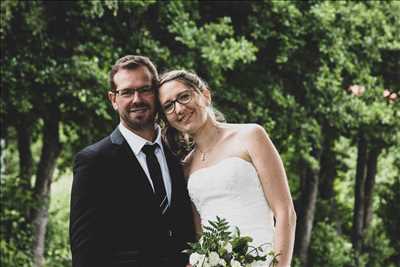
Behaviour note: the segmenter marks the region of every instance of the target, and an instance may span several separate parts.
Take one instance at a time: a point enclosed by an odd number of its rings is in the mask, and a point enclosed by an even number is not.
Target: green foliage
[[[1,176],[0,183],[0,191],[2,207],[0,213],[0,235],[1,239],[0,244],[1,253],[0,260],[3,267],[24,266],[31,266],[32,262],[32,255],[30,252],[30,248],[32,240],[32,234],[31,227],[27,224],[24,213],[31,205],[32,200],[31,196],[19,188],[18,178],[11,175]]]
[[[1,239],[0,242],[0,251],[1,249],[0,261],[3,267],[13,267],[15,266],[28,267],[32,266],[32,256],[24,251],[20,250],[20,245],[21,241],[16,242],[14,241],[8,241]]]
[[[366,231],[364,242],[364,250],[366,253],[362,256],[365,258],[368,267],[381,267],[379,266],[396,267],[395,263],[390,260],[391,256],[396,255],[395,247],[390,244],[392,238],[388,238],[387,234],[383,231],[386,226],[381,222],[377,223],[375,219],[376,223]]]
[[[233,69],[235,65],[241,62],[246,63],[254,61],[257,48],[250,42],[243,37],[235,38],[234,34],[234,30],[231,24],[231,20],[228,16],[219,18],[214,22],[206,23],[200,27],[197,25],[195,20],[190,19],[190,13],[184,9],[194,5],[188,4],[181,1],[171,1],[166,6],[166,16],[168,19],[168,27],[169,32],[175,35],[175,40],[188,48],[191,53],[198,53],[202,60],[204,60],[203,64],[208,66],[208,71],[211,75],[213,84],[220,86],[224,79],[222,73],[225,70]],[[189,68],[196,68],[196,66],[188,65]],[[188,58],[188,62],[190,65],[190,59]]]
[[[378,214],[382,221],[382,225],[384,225],[384,229],[388,238],[391,247],[393,248],[392,255],[389,256],[393,261],[398,262],[400,261],[400,241],[398,237],[400,234],[399,224],[400,220],[400,206],[398,202],[400,198],[400,175],[398,175],[393,182],[389,183],[385,183],[382,191],[379,205]],[[396,166],[399,166],[399,159],[397,158]]]
[[[349,240],[345,236],[339,235],[333,226],[328,223],[320,222],[314,227],[312,238],[310,251],[311,259],[313,266],[339,267],[343,266],[352,266],[352,246]]]
[[[206,254],[209,250],[214,251],[218,251],[219,246],[218,241],[222,241],[223,242],[228,241],[230,237],[229,224],[225,219],[217,217],[215,222],[209,220],[210,226],[204,226],[204,231],[202,235],[202,242],[194,243],[192,249],[197,252],[202,254]]]
[[[2,171],[0,179],[0,201],[1,205],[0,214],[0,259],[1,265],[5,267],[24,266],[32,266],[32,255],[30,252],[30,248],[32,240],[32,229],[26,222],[26,213],[32,205],[32,194],[20,188],[20,179],[17,175],[18,171],[18,164],[15,143],[10,142],[1,152],[4,157],[4,163],[6,167]]]
[[[71,186],[71,174],[67,173],[66,175],[61,177],[61,179],[54,183],[52,189],[52,195],[49,213],[49,221],[46,238],[46,243],[47,244],[45,255],[46,261],[48,266],[64,266],[66,267],[71,266],[71,255],[69,245],[69,209],[69,194]]]
[[[195,267],[208,266],[213,266],[220,267],[225,266],[229,267],[234,266],[250,266],[253,262],[271,260],[270,266],[274,266],[277,262],[276,255],[273,250],[268,251],[264,251],[263,247],[269,244],[264,244],[257,247],[252,246],[253,239],[248,236],[241,236],[239,227],[235,227],[235,231],[231,231],[232,228],[227,220],[217,216],[215,221],[208,221],[208,225],[204,225],[202,235],[199,241],[195,243],[189,243],[190,248],[184,252],[190,254],[190,264]]]
[[[118,12],[121,7],[129,10],[132,9],[138,9],[144,11],[151,5],[157,1],[155,0],[127,0],[122,2],[115,0],[88,1],[84,1],[80,0],[79,3],[84,11],[84,15],[89,17],[96,18],[100,18],[104,16],[106,11],[110,11],[113,16],[117,16]]]
[[[7,173],[1,179],[2,208],[1,213],[1,254],[6,264],[14,262],[21,266],[28,265],[31,257],[28,253],[30,235],[28,226],[24,225],[24,212],[30,204],[30,193],[18,188],[18,157],[15,146],[16,136],[11,130],[18,123],[26,123],[32,129],[34,164],[40,156],[37,148],[43,129],[43,118],[52,111],[51,107],[55,104],[60,112],[60,141],[63,146],[62,156],[58,161],[58,175],[69,172],[76,151],[108,134],[117,125],[117,118],[106,96],[108,89],[108,71],[117,58],[126,54],[145,54],[157,64],[159,70],[185,68],[195,71],[209,83],[215,106],[223,112],[229,122],[255,122],[264,126],[281,154],[288,176],[293,196],[298,197],[301,193],[300,174],[306,165],[317,173],[320,168],[319,152],[324,148],[322,142],[327,134],[322,126],[327,124],[337,137],[332,156],[337,158],[337,176],[334,182],[335,198],[332,203],[318,199],[317,224],[313,232],[312,259],[313,266],[344,266],[352,263],[352,254],[348,247],[352,218],[356,154],[355,143],[357,131],[365,132],[368,142],[388,149],[380,159],[377,177],[378,194],[374,195],[375,210],[381,219],[372,225],[366,240],[366,248],[371,256],[370,264],[389,266],[399,258],[398,227],[398,191],[399,163],[395,156],[399,151],[393,148],[400,140],[399,100],[391,102],[383,97],[384,89],[399,93],[400,31],[400,1],[248,1],[236,2],[212,1],[103,1],[1,1],[0,35],[1,39],[1,89],[0,111],[3,136],[7,138],[7,148],[10,152],[6,162]],[[46,254],[48,266],[69,266],[67,229],[68,208],[65,196],[51,209]],[[351,85],[362,85],[366,91],[358,96],[348,90]],[[326,223],[327,218],[336,222]],[[18,226],[27,229],[17,231]]]
[[[0,19],[0,32],[1,40],[3,40],[4,36],[7,30],[8,31],[10,26],[9,23],[9,22],[12,18],[12,14],[17,5],[17,2],[8,0],[9,1],[2,1],[0,4],[0,10],[1,14]]]

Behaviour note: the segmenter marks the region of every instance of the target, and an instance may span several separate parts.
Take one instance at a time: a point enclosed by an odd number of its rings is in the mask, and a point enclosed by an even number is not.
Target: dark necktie
[[[150,176],[153,183],[154,191],[157,201],[159,204],[162,214],[164,214],[168,207],[168,201],[165,188],[161,170],[160,165],[154,153],[155,149],[158,147],[158,143],[153,145],[144,145],[142,150],[146,155],[146,161]]]

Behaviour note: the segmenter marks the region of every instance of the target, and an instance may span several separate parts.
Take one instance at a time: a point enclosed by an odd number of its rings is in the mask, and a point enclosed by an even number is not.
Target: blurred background
[[[1,222],[1,266],[71,266],[68,238],[69,200],[74,153],[112,132],[118,121],[106,97],[108,89],[107,76],[112,64],[120,57],[127,54],[144,54],[154,61],[160,72],[178,68],[193,70],[208,82],[213,93],[214,106],[232,123],[258,123],[264,126],[282,156],[295,203],[298,221],[297,226],[294,266],[400,266],[400,1],[152,1],[7,1],[1,1]]]

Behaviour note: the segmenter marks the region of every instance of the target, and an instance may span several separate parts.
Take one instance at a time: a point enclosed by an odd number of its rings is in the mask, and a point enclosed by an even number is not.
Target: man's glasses
[[[193,90],[186,90],[178,94],[175,100],[168,101],[162,105],[162,110],[163,108],[164,113],[168,114],[172,114],[175,110],[176,102],[181,103],[179,104],[185,105],[189,103],[192,99],[193,95]]]
[[[154,91],[153,87],[149,85],[145,85],[145,86],[138,88],[132,88],[122,89],[115,92],[115,94],[119,95],[124,98],[132,98],[136,92],[141,95],[149,95],[154,93]]]

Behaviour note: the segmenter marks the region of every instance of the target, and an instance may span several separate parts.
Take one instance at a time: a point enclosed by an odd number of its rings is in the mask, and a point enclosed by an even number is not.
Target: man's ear
[[[209,105],[211,104],[211,99],[212,101],[211,97],[211,93],[208,88],[204,88],[202,92],[203,96],[206,98],[208,106]]]
[[[115,111],[116,110],[118,109],[118,106],[116,102],[116,94],[114,92],[110,91],[108,91],[108,98],[110,101]]]

